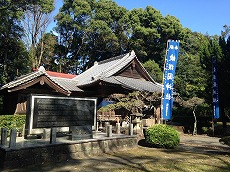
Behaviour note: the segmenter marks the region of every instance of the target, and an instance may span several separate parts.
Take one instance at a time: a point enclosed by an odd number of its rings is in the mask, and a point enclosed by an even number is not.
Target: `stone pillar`
[[[133,124],[131,122],[129,125],[129,135],[133,135]]]
[[[51,129],[50,136],[50,144],[52,144],[56,143],[56,128],[51,128],[50,131]]]
[[[43,131],[43,139],[49,139],[51,134],[51,130],[47,128],[44,128]]]
[[[107,133],[107,126],[111,124],[109,122],[105,122],[105,133]]]
[[[159,106],[156,110],[156,123],[159,124],[163,123],[161,116],[161,109]]]
[[[116,123],[116,134],[120,134],[120,123]]]
[[[98,132],[99,126],[99,122],[97,122],[96,125],[96,132]]]
[[[17,130],[15,129],[11,129],[10,136],[9,148],[13,148],[16,147],[16,142]]]
[[[7,143],[7,129],[5,128],[1,128],[1,145],[6,145]]]
[[[107,125],[106,129],[107,127],[106,131],[108,131],[106,133],[107,137],[111,137],[112,135],[112,125]]]
[[[143,123],[141,119],[140,128],[140,134],[143,135]]]
[[[26,136],[25,135],[25,124],[23,124],[22,137]]]
[[[102,121],[99,121],[99,127],[100,131],[102,128],[103,130]]]

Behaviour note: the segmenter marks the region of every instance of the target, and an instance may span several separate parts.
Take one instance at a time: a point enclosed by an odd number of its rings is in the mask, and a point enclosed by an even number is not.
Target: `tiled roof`
[[[111,58],[100,62],[96,62],[93,66],[81,74],[77,76],[76,75],[66,74],[49,71],[45,71],[44,67],[41,67],[36,71],[23,76],[1,87],[0,90],[6,89],[10,89],[32,81],[34,79],[44,75],[54,83],[59,86],[63,89],[70,93],[74,91],[84,91],[80,89],[87,85],[89,85],[99,82],[97,81],[102,81],[110,83],[119,85],[125,88],[133,90],[145,91],[156,92],[161,92],[162,88],[162,85],[157,83],[152,79],[144,68],[138,60],[133,50],[132,52],[122,55]],[[142,70],[146,75],[146,79],[138,79],[130,78],[126,77],[116,76],[116,74],[130,64],[135,58],[136,60]]]
[[[50,77],[52,80],[53,81],[60,86],[66,90],[73,91],[84,91],[82,90],[81,89],[77,87],[77,81],[76,81],[72,79],[62,78],[54,77]]]
[[[57,72],[45,71],[44,67],[40,67],[37,71],[30,73],[26,75],[20,76],[22,77],[15,79],[17,80],[12,81],[7,84],[6,84],[0,88],[0,90],[2,90],[8,88],[8,89],[16,87],[20,85],[28,82],[43,75],[44,75],[56,84],[61,87],[65,90],[69,92],[72,91],[82,91],[81,89],[77,87],[77,81],[70,79],[69,79],[65,77],[70,77],[70,74],[65,74],[63,75],[59,73],[59,75]],[[73,75],[72,78],[76,76],[77,75]],[[50,74],[52,75],[49,75]]]
[[[133,52],[129,53],[112,58],[96,63],[90,68],[81,74],[74,78],[74,80],[77,80],[79,86],[86,85],[93,83],[103,78],[107,77],[107,78],[111,76],[119,71],[132,61],[136,56],[134,52],[132,51]]]
[[[70,74],[60,73],[60,72],[46,71],[47,74],[52,77],[65,78],[71,79],[77,76],[77,75]]]
[[[93,84],[96,82],[101,81],[120,85],[127,88],[134,90],[155,92],[161,92],[162,90],[162,86],[154,81],[141,64],[137,58],[134,52],[133,50],[131,53],[129,53],[119,56],[102,61],[94,64],[94,66],[93,66],[83,73],[73,79],[78,81],[78,86],[80,87]],[[149,80],[149,81],[125,77],[117,76],[113,75],[120,71],[134,60],[135,59],[136,59],[144,73],[148,76]]]
[[[39,71],[34,72],[24,75],[17,79],[6,84],[1,87],[1,90],[7,88],[12,88],[27,82],[42,75],[45,75],[45,71],[41,70],[37,70]]]
[[[162,85],[160,84],[155,83],[148,81],[140,79],[129,78],[120,76],[113,76],[111,77],[101,79],[103,80],[103,81],[111,83],[120,85],[126,88],[128,88],[134,90],[141,91],[158,92],[162,92]]]

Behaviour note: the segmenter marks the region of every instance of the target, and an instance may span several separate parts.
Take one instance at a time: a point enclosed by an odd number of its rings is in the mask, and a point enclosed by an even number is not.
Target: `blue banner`
[[[213,98],[213,110],[214,118],[217,119],[219,118],[219,103],[218,88],[218,80],[217,69],[217,65],[216,60],[213,56],[212,60],[213,64],[212,66],[213,66],[212,70],[213,76],[212,82],[213,80],[213,96],[212,94]]]
[[[162,110],[162,118],[165,120],[170,120],[172,115],[173,97],[174,76],[175,74],[176,66],[178,58],[179,46],[179,42],[177,41],[168,41],[168,50],[167,55],[165,61],[164,73],[163,84],[164,84],[163,91]]]

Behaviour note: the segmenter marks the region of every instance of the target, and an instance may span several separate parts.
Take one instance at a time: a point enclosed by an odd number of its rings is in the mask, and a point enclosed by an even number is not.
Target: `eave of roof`
[[[77,81],[65,77],[68,77],[72,74],[68,75],[63,75],[59,73],[58,76],[60,77],[57,77],[57,73],[48,71],[50,72],[45,71],[44,67],[40,67],[37,71],[22,76],[17,79],[6,84],[0,88],[0,90],[2,90],[6,89],[9,91],[16,91],[18,90],[27,88],[27,87],[37,83],[37,78],[45,76],[43,77],[48,78],[44,80],[48,81],[45,83],[48,84],[50,87],[66,95],[70,95],[72,90],[73,91],[81,92],[84,91],[77,87]],[[73,75],[72,78],[77,75]],[[55,89],[55,85],[56,85],[56,89]],[[48,75],[51,74],[52,76]]]
[[[163,88],[161,84],[150,82],[152,81],[149,81],[138,79],[131,78],[119,76],[112,76],[110,77],[106,77],[102,79],[98,80],[97,80],[94,82],[89,83],[81,86],[80,88],[84,89],[84,87],[90,87],[98,84],[102,82],[111,84],[118,85],[128,90],[143,91],[154,92],[161,93]]]
[[[162,92],[162,85],[154,83],[153,82],[139,79],[130,78],[119,76],[111,76],[113,77],[103,78],[104,83],[105,82],[121,85],[123,87],[128,88],[132,90],[140,91],[157,92],[159,93]]]
[[[4,85],[0,88],[0,90],[2,90],[8,88],[8,89],[11,88],[15,87],[21,84],[23,84],[35,78],[40,76],[45,75],[45,71],[41,70],[38,70],[38,71],[30,73],[26,75],[24,75],[19,78]]]

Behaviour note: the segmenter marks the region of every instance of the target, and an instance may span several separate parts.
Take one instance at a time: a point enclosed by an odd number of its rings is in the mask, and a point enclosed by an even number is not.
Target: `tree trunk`
[[[41,39],[40,55],[39,56],[37,67],[38,65],[38,69],[41,64],[41,61],[43,56],[44,50],[44,45],[43,36]]]
[[[8,65],[8,61],[7,63],[8,59],[8,54],[7,49],[4,53],[4,58],[3,71],[4,76],[7,81],[8,77],[8,70],[7,72]],[[4,84],[6,84],[5,82]]]
[[[196,106],[194,106],[193,112],[194,120],[194,124],[193,135],[196,135],[197,133],[197,120],[196,116],[195,111]]]

